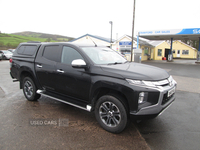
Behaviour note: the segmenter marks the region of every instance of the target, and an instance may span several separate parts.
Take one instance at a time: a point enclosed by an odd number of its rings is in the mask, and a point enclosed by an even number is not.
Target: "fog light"
[[[146,93],[142,92],[139,94],[138,103],[140,104],[144,102],[144,98],[145,94]]]

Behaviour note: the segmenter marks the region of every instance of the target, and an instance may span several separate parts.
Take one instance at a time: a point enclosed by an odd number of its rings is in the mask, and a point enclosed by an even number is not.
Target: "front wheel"
[[[30,77],[25,77],[23,80],[23,91],[25,96],[27,100],[31,101],[35,101],[40,98],[40,95],[36,93],[36,89],[37,90],[35,85],[33,81]]]
[[[109,95],[105,95],[105,96],[100,97],[96,104],[95,109],[95,116],[98,122],[106,131],[114,133],[118,133],[122,132],[125,128],[128,122],[127,112],[124,106],[120,100],[113,96]]]

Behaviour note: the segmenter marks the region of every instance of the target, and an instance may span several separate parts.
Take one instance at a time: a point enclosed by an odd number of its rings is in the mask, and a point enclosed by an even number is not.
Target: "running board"
[[[57,98],[53,96],[46,94],[46,92],[42,90],[37,90],[37,94],[43,95],[50,98],[54,99],[54,100],[62,102],[70,105],[84,110],[91,112],[92,107],[90,106],[92,105],[86,105],[86,107],[83,107],[73,103],[60,99],[62,98]]]

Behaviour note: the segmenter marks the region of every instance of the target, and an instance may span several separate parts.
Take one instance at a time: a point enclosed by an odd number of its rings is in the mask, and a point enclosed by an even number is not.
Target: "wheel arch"
[[[92,100],[92,104],[93,112],[95,107],[95,106],[99,98],[103,96],[104,95],[110,95],[118,99],[125,107],[127,111],[127,113],[128,113],[130,109],[129,110],[129,105],[128,101],[126,97],[123,93],[122,91],[119,91],[115,89],[105,87],[101,87],[101,88],[96,89],[93,94]]]
[[[36,86],[37,89],[38,87],[38,85],[35,78],[34,79],[34,75],[28,71],[22,71],[20,74],[20,89],[22,89],[23,85],[23,79],[26,77],[30,77],[32,79]]]

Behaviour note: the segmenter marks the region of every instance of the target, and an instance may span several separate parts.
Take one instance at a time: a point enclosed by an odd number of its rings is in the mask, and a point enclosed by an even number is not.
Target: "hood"
[[[115,74],[118,76],[120,75],[121,76],[124,78],[139,80],[153,81],[157,81],[165,79],[169,77],[169,75],[165,70],[155,67],[138,63],[133,63],[134,62],[130,63],[121,64],[111,65],[103,65],[101,66],[102,70],[108,73]]]

